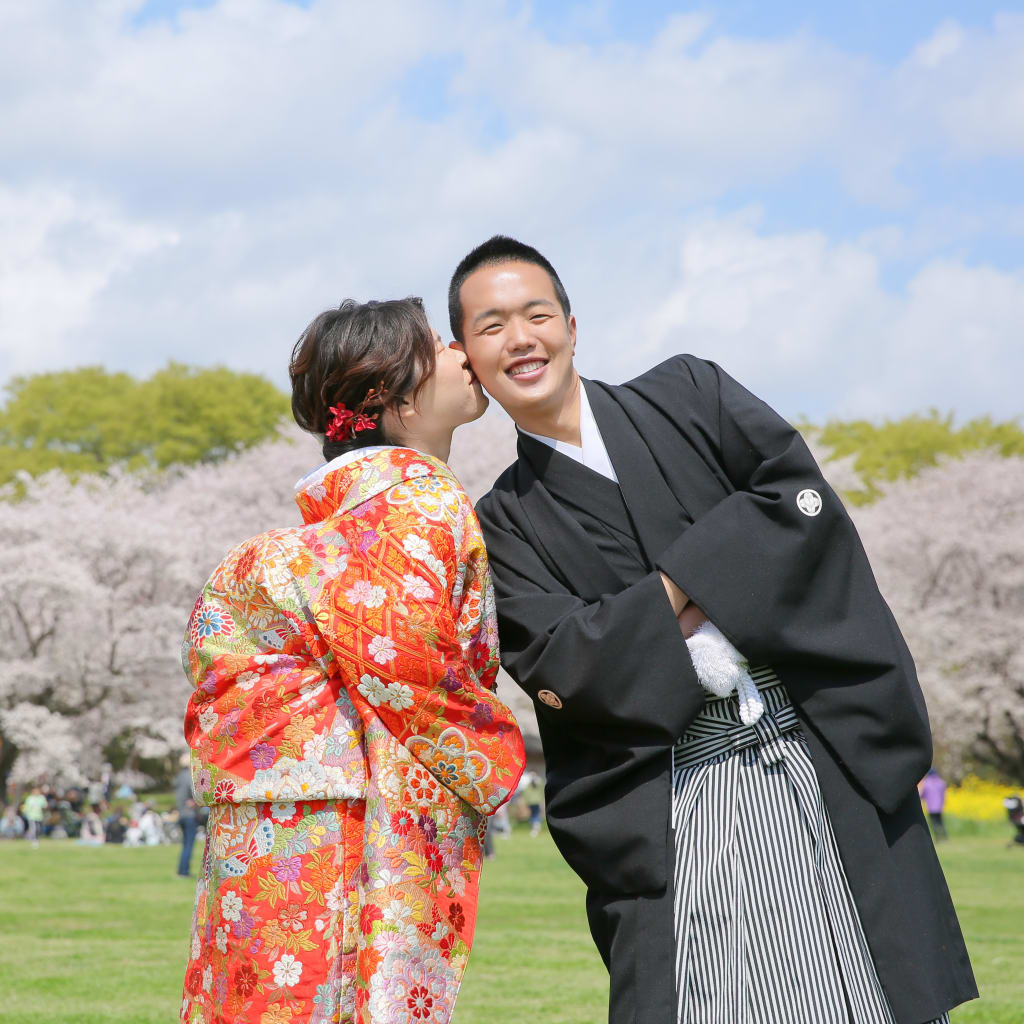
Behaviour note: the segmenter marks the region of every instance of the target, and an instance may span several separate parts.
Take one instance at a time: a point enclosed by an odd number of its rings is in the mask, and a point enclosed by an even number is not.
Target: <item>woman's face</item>
[[[416,398],[414,414],[421,422],[422,428],[428,432],[451,430],[460,425],[479,418],[487,408],[488,400],[469,365],[468,357],[460,350],[446,346],[436,330],[431,329],[437,353],[434,373],[423,386]],[[405,419],[411,414],[407,410]]]

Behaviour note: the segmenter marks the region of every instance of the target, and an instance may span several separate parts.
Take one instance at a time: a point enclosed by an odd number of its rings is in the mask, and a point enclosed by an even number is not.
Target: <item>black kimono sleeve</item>
[[[703,705],[704,692],[696,678],[686,645],[658,572],[652,572],[632,586],[589,602],[570,593],[547,569],[537,552],[520,534],[494,490],[476,505],[485,538],[497,596],[502,665],[535,701],[541,693],[539,710],[564,727],[612,727],[634,744],[671,745],[684,731]],[[555,696],[560,707],[553,707],[543,690]]]
[[[857,532],[841,501],[825,481],[810,451],[795,429],[713,363],[682,356],[676,371],[695,383],[710,420],[718,422],[718,457],[735,491],[706,512],[661,554],[656,563],[753,663],[773,664],[808,721],[877,806],[892,811],[930,765],[931,745],[927,714],[910,653],[878,588]]]

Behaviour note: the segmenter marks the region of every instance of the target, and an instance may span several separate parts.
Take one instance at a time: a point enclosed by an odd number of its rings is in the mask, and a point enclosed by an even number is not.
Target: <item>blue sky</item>
[[[601,3],[554,2],[533,4],[532,9],[539,23],[555,38],[592,40],[610,38],[643,42],[655,35],[668,17],[684,9],[708,12],[722,29],[734,35],[770,39],[804,30],[833,41],[848,50],[863,53],[881,61],[899,59],[943,18],[953,18],[965,25],[985,25],[996,12],[1014,8],[1012,4],[993,4],[986,0],[950,2],[931,0],[858,0],[848,3],[823,3],[818,0],[759,2],[755,0],[727,0],[690,6],[671,2],[635,2],[629,0]]]
[[[449,269],[472,244],[498,230],[523,236],[551,256],[570,289],[580,323],[582,372],[621,380],[681,348],[714,358],[789,415],[893,415],[934,406],[966,415],[1024,413],[1016,382],[1024,375],[1024,197],[1024,13],[1019,3],[816,3],[523,3],[471,0],[111,0],[101,5],[45,0],[0,12],[0,117],[9,128],[0,141],[0,229],[11,242],[0,256],[0,377],[91,362],[146,374],[171,359],[260,370],[282,384],[290,341],[318,310],[349,295],[423,294],[441,330]]]

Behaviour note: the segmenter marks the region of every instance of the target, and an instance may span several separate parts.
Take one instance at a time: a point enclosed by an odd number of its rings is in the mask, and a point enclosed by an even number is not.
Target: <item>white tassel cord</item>
[[[738,695],[741,722],[750,726],[760,718],[764,710],[764,705],[755,685],[748,672],[746,660],[712,622],[706,621],[686,641],[698,680],[706,690],[718,697],[729,697],[734,691]]]
[[[740,718],[744,725],[750,726],[760,719],[765,709],[763,700],[755,684],[747,671],[743,669],[737,687],[737,693],[739,700],[739,712]]]

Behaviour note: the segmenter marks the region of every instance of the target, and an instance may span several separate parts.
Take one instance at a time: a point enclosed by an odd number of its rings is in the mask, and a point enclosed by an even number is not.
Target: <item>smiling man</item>
[[[611,1024],[907,1024],[947,1020],[946,1010],[977,995],[967,953],[915,790],[932,757],[927,715],[912,659],[877,586],[852,523],[796,431],[712,362],[681,354],[620,387],[579,378],[573,364],[577,331],[567,295],[552,265],[535,249],[498,235],[464,257],[448,290],[451,327],[480,381],[519,425],[518,458],[477,506],[496,584],[503,666],[535,701],[547,766],[547,819],[559,850],[588,886],[587,911],[593,937],[610,972]]]

